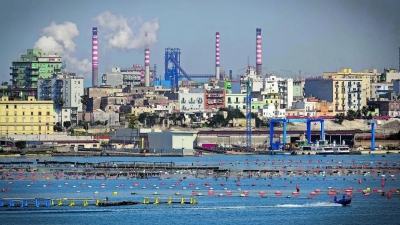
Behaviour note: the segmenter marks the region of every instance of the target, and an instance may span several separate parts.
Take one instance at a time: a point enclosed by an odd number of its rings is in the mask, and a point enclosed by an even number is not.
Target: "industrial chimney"
[[[145,87],[149,87],[150,85],[150,59],[149,48],[147,48],[149,47],[145,48]]]
[[[220,44],[219,37],[220,36],[219,32],[216,32],[216,36],[215,51],[216,55],[215,56],[215,72],[216,80],[219,80],[220,76],[220,54],[219,47],[220,49],[219,42]]]
[[[261,32],[261,28],[257,28],[256,31],[256,75],[262,75],[262,47]]]
[[[97,27],[93,27],[92,30],[92,87],[97,87],[98,85],[98,42],[97,31]]]

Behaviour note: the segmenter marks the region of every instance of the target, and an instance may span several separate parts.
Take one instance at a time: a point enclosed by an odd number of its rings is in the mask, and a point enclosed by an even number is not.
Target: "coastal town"
[[[92,87],[84,87],[84,79],[71,72],[66,72],[62,57],[55,53],[46,53],[39,49],[30,49],[18,59],[11,63],[11,82],[3,82],[0,91],[0,123],[1,143],[3,151],[12,151],[45,152],[52,146],[52,153],[109,150],[124,152],[192,155],[196,154],[196,149],[204,147],[211,149],[221,148],[241,152],[247,147],[255,151],[270,150],[269,133],[271,119],[326,119],[325,131],[329,133],[330,142],[343,143],[358,148],[370,148],[371,130],[369,121],[377,122],[376,131],[378,138],[378,147],[397,149],[399,129],[400,104],[398,98],[400,90],[400,71],[392,68],[380,71],[376,69],[356,72],[349,68],[342,68],[336,72],[327,72],[315,77],[302,77],[301,71],[294,77],[275,76],[275,72],[263,73],[262,65],[248,66],[236,74],[220,71],[216,54],[216,74],[210,76],[208,82],[197,82],[181,68],[179,62],[174,58],[178,49],[165,49],[166,66],[172,63],[172,68],[166,70],[164,80],[157,78],[155,66],[150,68],[149,48],[144,51],[145,65],[135,64],[130,68],[111,68],[111,72],[103,74],[100,85],[96,84],[97,76],[94,59]],[[294,143],[306,132],[305,124],[289,122],[288,129],[291,134],[284,143]],[[93,27],[93,59],[96,58],[96,35],[97,29]],[[251,144],[247,146],[246,133],[249,128],[253,132]],[[282,128],[277,127],[278,134],[272,138],[281,140]],[[216,50],[218,55],[219,32],[216,32]],[[317,124],[312,124],[312,130],[316,132],[321,129]],[[321,137],[311,135],[311,142]],[[257,41],[262,30],[257,29]]]

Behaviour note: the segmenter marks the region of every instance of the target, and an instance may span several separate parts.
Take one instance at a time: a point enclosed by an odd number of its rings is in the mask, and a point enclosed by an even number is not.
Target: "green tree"
[[[333,118],[335,123],[342,124],[344,120],[344,113],[340,113],[336,114]]]
[[[70,121],[65,121],[63,124],[64,127],[68,129],[70,126],[71,128],[71,124],[72,125]]]
[[[135,114],[129,114],[124,117],[129,120],[129,123],[128,128],[135,129],[133,128],[138,128],[139,122],[139,117],[134,115]]]
[[[255,124],[256,122],[255,127],[260,127],[262,124],[262,120],[259,118],[257,113],[251,113],[252,118],[256,119],[255,120]]]
[[[19,141],[15,142],[15,148],[16,146],[19,150],[27,148],[26,147],[26,141]]]
[[[88,95],[83,95],[82,97],[81,95],[82,111],[82,118],[83,124],[87,123],[85,122],[86,110],[87,103],[89,102],[89,98]]]
[[[64,106],[65,102],[66,101],[62,98],[64,97],[61,97],[57,99],[56,105],[60,108],[62,108]]]
[[[60,123],[61,122],[57,122],[53,127],[53,130],[59,132],[63,131],[62,130],[62,127]]]
[[[353,120],[357,117],[357,112],[353,110],[349,109],[347,113],[347,119],[352,121]]]
[[[368,116],[369,112],[369,110],[367,106],[363,106],[361,110],[361,113],[364,118],[366,118]]]
[[[215,114],[212,118],[210,118],[208,125],[209,127],[218,128],[216,127],[226,126],[226,121],[223,116],[224,115],[219,114]]]

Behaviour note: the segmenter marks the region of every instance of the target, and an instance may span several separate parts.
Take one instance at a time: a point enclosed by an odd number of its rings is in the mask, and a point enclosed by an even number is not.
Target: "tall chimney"
[[[92,87],[97,87],[98,85],[98,42],[97,31],[97,27],[93,27],[92,30]]]
[[[215,56],[215,72],[216,80],[219,80],[220,76],[220,51],[219,47],[220,48],[219,44],[220,42],[219,38],[220,36],[219,32],[216,32],[216,36],[215,51],[216,55]]]
[[[257,28],[256,31],[256,75],[262,75],[262,47],[261,32],[261,28]]]
[[[149,87],[150,85],[150,57],[149,48],[147,48],[149,47],[145,48],[145,87]]]

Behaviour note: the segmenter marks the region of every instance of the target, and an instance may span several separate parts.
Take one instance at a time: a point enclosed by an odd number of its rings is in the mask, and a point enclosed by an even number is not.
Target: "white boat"
[[[315,145],[311,146],[311,151],[315,151],[317,153],[315,154],[325,155],[330,154],[334,154],[334,151],[332,146],[328,145],[327,141],[325,140],[319,140]]]
[[[337,146],[334,140],[333,145],[334,154],[350,154],[350,150],[348,146],[346,144],[345,146],[345,142],[343,139],[343,144],[341,145],[339,145]]]

